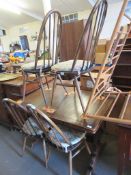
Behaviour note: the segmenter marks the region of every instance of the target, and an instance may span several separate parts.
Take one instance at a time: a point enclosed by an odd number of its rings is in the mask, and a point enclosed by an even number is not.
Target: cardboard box
[[[91,89],[95,86],[94,85],[88,73],[81,75],[80,79],[81,87],[82,90],[93,90]],[[95,81],[98,75],[98,72],[92,72],[91,74],[94,79]],[[101,78],[103,79],[107,79],[109,76],[109,74],[106,74],[106,76],[104,75],[105,76]]]
[[[107,53],[96,53],[95,56],[95,64],[103,64],[103,59],[104,61],[105,55]]]
[[[100,39],[98,42],[98,44],[96,48],[96,53],[105,53],[106,52],[106,48],[107,40],[105,39]]]

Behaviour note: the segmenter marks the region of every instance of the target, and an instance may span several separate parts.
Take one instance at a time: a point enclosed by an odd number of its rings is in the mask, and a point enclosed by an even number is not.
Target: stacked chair
[[[61,35],[62,27],[62,20],[61,15],[58,11],[54,10],[52,10],[48,12],[46,16],[45,16],[41,26],[38,38],[36,52],[35,61],[30,63],[25,64],[22,66],[23,74],[23,101],[25,100],[26,86],[27,83],[30,82],[30,75],[35,75],[35,77],[33,81],[37,81],[39,83],[42,93],[45,105],[46,107],[47,105],[47,100],[44,92],[43,81],[43,76],[45,77],[47,85],[48,85],[47,75],[51,68],[54,64],[58,63],[59,59],[59,52]]]
[[[51,67],[52,72],[53,72],[55,77],[53,85],[52,95],[51,102],[51,107],[52,105],[53,99],[55,91],[56,83],[57,79],[59,79],[61,83],[67,94],[69,94],[66,89],[65,86],[71,86],[71,84],[65,84],[63,83],[61,75],[67,76],[68,77],[72,77],[72,85],[77,91],[79,97],[83,112],[84,112],[85,109],[82,98],[79,84],[78,80],[81,74],[88,73],[92,77],[90,73],[93,69],[95,65],[95,53],[96,47],[98,43],[99,37],[103,27],[107,11],[107,7],[108,5],[106,0],[98,0],[94,6],[89,16],[85,25],[84,30],[81,37],[79,42],[75,53],[74,54],[74,58],[70,58],[71,60],[58,63]],[[83,55],[81,58],[81,51],[83,48]]]

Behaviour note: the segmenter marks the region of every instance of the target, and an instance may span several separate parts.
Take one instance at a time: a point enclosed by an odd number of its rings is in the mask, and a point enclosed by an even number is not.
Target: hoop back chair
[[[36,78],[35,81],[38,81],[39,84],[41,89],[45,105],[47,105],[46,96],[45,98],[43,83],[42,79],[42,75],[44,75],[48,87],[49,87],[47,79],[47,77],[45,74],[51,70],[51,66],[52,66],[58,62],[59,58],[59,50],[60,42],[62,27],[62,21],[61,14],[56,10],[51,10],[45,16],[41,26],[38,38],[36,52],[35,61],[30,63],[25,64],[22,66],[23,72],[23,102],[25,98],[26,88],[26,82],[29,82],[30,80],[28,76],[30,75],[28,74],[34,74]]]
[[[22,155],[24,154],[26,146],[27,140],[30,137],[36,138],[36,139],[41,137],[43,133],[38,127],[37,125],[29,115],[28,110],[27,112],[26,108],[14,101],[10,99],[6,98],[4,98],[3,101],[3,103],[5,107],[9,113],[12,120],[12,124],[14,128],[16,128],[21,132],[22,132],[24,136],[23,149],[22,147],[23,152]]]
[[[86,147],[88,152],[91,154],[90,148],[89,147],[86,141],[85,134],[84,132],[75,131],[75,130],[69,128],[62,125],[57,125],[45,114],[37,108],[31,104],[27,104],[27,108],[37,124],[39,126],[40,130],[42,130],[45,136],[47,142],[45,143],[48,143],[48,152],[47,150],[47,146],[46,146],[44,141],[43,146],[45,150],[45,154],[46,164],[46,167],[48,162],[50,151],[50,145],[54,146],[55,147],[59,150],[65,153],[69,154],[69,174],[72,175],[72,159],[85,147]]]
[[[51,103],[52,106],[53,97],[54,95],[54,91],[56,84],[57,77],[59,79],[61,84],[65,90],[67,94],[69,94],[68,93],[63,82],[62,81],[61,75],[66,74],[73,77],[73,82],[72,86],[76,87],[76,88],[80,101],[83,111],[85,110],[81,95],[78,79],[80,76],[80,74],[89,73],[90,73],[94,66],[95,58],[95,52],[96,48],[102,28],[103,27],[107,11],[107,7],[108,5],[106,0],[98,0],[94,6],[89,16],[85,25],[84,30],[81,37],[79,42],[73,59],[68,61],[61,62],[53,66],[52,66],[51,70],[55,73],[55,79],[53,87]],[[83,52],[83,54],[81,57],[81,52]]]
[[[128,0],[124,0],[118,19],[112,35],[109,48],[102,65],[97,77],[97,79],[95,85],[88,102],[87,105],[85,112],[82,117],[85,118],[91,117],[92,118],[110,122],[112,122],[120,124],[131,124],[131,120],[129,119],[125,119],[124,116],[131,95],[131,91],[127,92],[123,92],[123,91],[111,85],[111,78],[117,63],[119,59],[129,33],[131,30],[131,18],[125,14],[125,10]],[[118,115],[120,116],[112,116],[113,111],[119,104],[121,100],[119,99],[122,99],[122,103],[121,110]],[[129,23],[126,27],[120,27],[123,15],[124,16],[129,20]],[[97,101],[101,101],[100,104],[96,110],[93,114],[90,113],[90,109],[92,105],[94,105],[99,102]],[[107,111],[106,113],[102,114],[101,114],[103,106],[106,105]],[[111,66],[105,69],[106,64],[110,61],[109,60],[112,62]],[[104,78],[102,77],[107,77],[109,78]]]

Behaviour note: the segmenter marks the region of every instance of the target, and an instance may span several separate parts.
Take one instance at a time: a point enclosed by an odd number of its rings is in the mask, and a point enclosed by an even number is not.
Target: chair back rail
[[[85,66],[88,68],[89,65],[88,64],[93,64],[95,60],[95,53],[96,47],[98,43],[99,37],[103,27],[106,16],[108,4],[107,5],[107,0],[98,0],[92,10],[89,17],[88,18],[86,23],[80,40],[77,47],[76,52],[74,56],[74,61],[72,67],[72,72],[75,67],[75,65],[78,59],[83,59],[83,63],[81,69],[82,72],[84,68],[85,70]],[[80,54],[82,48],[84,53],[83,55],[83,58],[80,58]],[[88,65],[84,65],[86,64]]]
[[[19,129],[24,133],[27,135],[29,134],[30,135],[37,135],[36,129],[34,127],[31,121],[30,119],[29,121],[29,115],[26,109],[26,108],[23,107],[23,106],[12,100],[7,98],[4,98],[3,101],[3,103],[5,107],[9,113],[13,123],[13,126],[17,127]]]
[[[43,64],[43,68],[50,67],[58,62],[58,60],[60,49],[60,44],[62,28],[62,21],[61,14],[56,10],[52,10],[48,12],[46,16],[45,16],[41,26],[38,38],[36,53],[35,65],[35,69],[37,66],[38,58],[43,57]],[[42,57],[41,49],[43,53],[43,55]]]
[[[58,134],[63,138],[64,142],[70,145],[71,145],[70,141],[69,140],[57,125],[45,114],[37,108],[31,104],[29,104],[28,103],[27,108],[30,112],[30,113],[39,127],[44,133],[46,137],[47,138],[48,138],[51,143],[53,142],[54,144],[54,141],[57,142],[56,146],[62,146],[60,141],[58,137]],[[51,131],[51,135],[50,133]]]

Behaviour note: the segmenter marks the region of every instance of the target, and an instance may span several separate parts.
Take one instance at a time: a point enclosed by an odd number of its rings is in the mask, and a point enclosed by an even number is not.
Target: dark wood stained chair
[[[25,151],[27,140],[28,139],[30,138],[35,139],[39,139],[43,138],[43,131],[41,131],[37,125],[31,117],[27,111],[26,108],[14,101],[10,99],[6,98],[4,98],[3,101],[3,103],[8,112],[12,122],[12,127],[18,129],[24,136],[23,146],[22,151],[23,151],[22,154],[23,155]]]
[[[52,10],[48,12],[46,16],[45,16],[41,26],[38,38],[37,46],[36,51],[35,61],[30,63],[25,64],[22,66],[23,72],[23,87],[24,85],[23,92],[23,101],[25,100],[26,84],[28,81],[29,83],[29,78],[28,78],[30,74],[34,74],[36,78],[33,80],[38,81],[38,82],[40,86],[42,93],[45,105],[47,105],[47,101],[44,93],[44,89],[42,80],[42,76],[44,75],[47,85],[48,85],[46,73],[50,71],[52,66],[57,63],[58,63],[59,57],[58,59],[59,54],[59,50],[61,34],[62,26],[62,20],[61,15],[58,11],[54,10]]]
[[[72,160],[76,155],[80,153],[81,150],[85,147],[86,147],[89,154],[91,154],[90,148],[89,147],[86,141],[85,132],[81,132],[76,130],[71,129],[68,127],[61,125],[57,125],[45,114],[37,108],[31,104],[27,104],[27,108],[32,116],[32,117],[39,127],[40,131],[41,129],[45,135],[46,141],[46,145],[44,141],[43,147],[44,146],[45,153],[46,167],[48,162],[50,153],[50,146],[54,146],[55,147],[59,150],[69,155],[69,174],[72,175]],[[48,149],[47,151],[47,143],[48,145]]]
[[[61,84],[65,90],[68,95],[68,93],[66,89],[65,86],[73,86],[75,89],[75,86],[80,100],[80,101],[83,111],[85,110],[81,95],[80,89],[79,85],[78,80],[81,74],[88,73],[91,75],[90,73],[93,68],[95,65],[95,51],[99,38],[101,32],[103,27],[107,11],[107,5],[108,7],[107,0],[98,0],[94,6],[87,21],[83,32],[80,40],[77,47],[76,51],[74,55],[74,58],[71,58],[71,60],[63,62],[61,62],[51,67],[52,72],[55,74],[55,79],[54,81],[52,94],[51,105],[52,106],[53,99],[55,87],[56,87],[56,80],[59,79]],[[62,76],[63,74],[72,77],[73,82],[72,85],[64,84],[62,80]],[[83,51],[83,55],[81,54]]]

